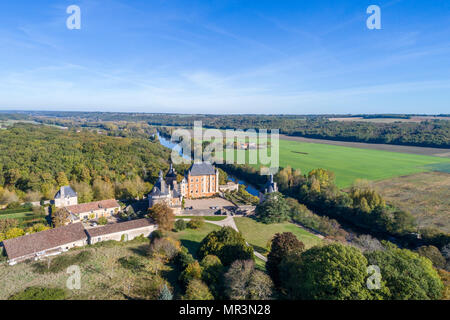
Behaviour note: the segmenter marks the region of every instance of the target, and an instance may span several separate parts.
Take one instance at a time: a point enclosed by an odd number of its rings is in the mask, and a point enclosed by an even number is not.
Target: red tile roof
[[[88,229],[86,231],[91,238],[94,237],[109,234],[136,229],[137,229],[154,225],[154,223],[149,219],[139,219],[137,220],[132,220],[130,221],[111,224],[99,227]]]
[[[58,247],[81,240],[87,240],[87,235],[83,226],[81,223],[78,223],[52,229],[16,238],[2,241],[9,259],[13,259],[36,253]]]
[[[85,213],[102,209],[108,209],[120,207],[119,203],[115,200],[113,199],[109,199],[111,200],[105,200],[94,202],[80,204],[76,205],[68,206],[66,208],[69,212],[73,214],[78,215],[82,213]]]

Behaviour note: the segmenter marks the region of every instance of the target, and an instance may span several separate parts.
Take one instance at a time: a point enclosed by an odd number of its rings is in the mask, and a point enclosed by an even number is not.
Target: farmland
[[[322,168],[330,170],[334,172],[336,176],[336,182],[339,187],[344,188],[349,186],[357,179],[366,179],[372,181],[378,181],[400,176],[424,172],[439,171],[450,172],[450,159],[446,158],[386,151],[378,150],[347,147],[342,146],[294,141],[280,139],[280,151],[279,158],[281,167],[291,166],[292,168],[299,169],[304,173],[306,173],[313,169]]]

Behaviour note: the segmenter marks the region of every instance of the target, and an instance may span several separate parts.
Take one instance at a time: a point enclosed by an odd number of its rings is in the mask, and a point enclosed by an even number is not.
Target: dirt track
[[[324,144],[357,148],[370,149],[404,153],[423,155],[445,157],[450,159],[450,149],[432,148],[426,147],[404,146],[398,145],[378,144],[366,143],[354,142],[336,141],[330,140],[299,137],[294,136],[280,135],[280,139],[286,140],[303,142]]]

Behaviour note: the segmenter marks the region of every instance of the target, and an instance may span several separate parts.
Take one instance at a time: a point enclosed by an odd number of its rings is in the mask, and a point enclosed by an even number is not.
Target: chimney
[[[62,200],[65,196],[64,191],[64,187],[63,185],[60,189],[60,197]]]

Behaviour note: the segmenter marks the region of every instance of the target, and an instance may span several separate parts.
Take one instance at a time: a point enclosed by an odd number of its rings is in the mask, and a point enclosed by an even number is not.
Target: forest
[[[16,124],[6,130],[0,130],[0,204],[6,205],[16,201],[26,202],[39,201],[43,199],[52,199],[58,188],[63,185],[71,184],[79,194],[80,202],[85,202],[115,197],[119,199],[141,197],[150,190],[158,175],[159,169],[168,169],[169,150],[148,139],[115,137],[86,130],[63,129],[46,126],[26,124]]]
[[[402,119],[408,119],[413,115],[359,115],[365,119],[385,118],[392,119],[399,119],[399,121],[391,123],[359,121],[332,121],[328,119],[337,117],[346,118],[351,118],[355,116],[343,115],[193,115],[171,114],[121,113],[55,112],[30,112],[20,114],[15,116],[27,117],[31,120],[38,121],[43,123],[61,125],[72,127],[81,125],[103,127],[105,122],[141,122],[154,126],[192,126],[195,121],[202,121],[204,127],[208,128],[229,129],[280,129],[280,133],[295,136],[342,141],[376,143],[444,148],[450,148],[450,121],[441,119],[449,115],[440,115],[434,119],[431,117],[421,122],[401,122]]]

